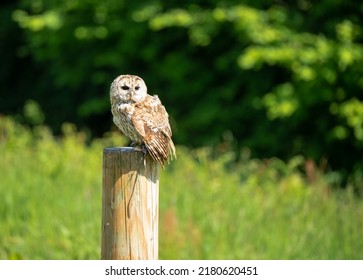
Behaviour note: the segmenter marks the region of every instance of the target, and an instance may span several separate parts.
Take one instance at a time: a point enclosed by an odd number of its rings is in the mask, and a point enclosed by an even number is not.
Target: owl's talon
[[[134,148],[135,151],[140,151],[144,154],[143,155],[141,159],[141,162],[142,160],[145,167],[146,165],[146,155],[148,151],[145,145],[143,144],[140,145],[135,147]]]
[[[142,145],[136,146],[134,148],[135,151],[141,151],[145,156],[147,152],[147,149],[145,145],[144,144],[140,144]]]

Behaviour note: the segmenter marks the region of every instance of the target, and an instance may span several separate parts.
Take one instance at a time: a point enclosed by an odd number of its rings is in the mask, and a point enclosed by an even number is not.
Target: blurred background
[[[129,145],[112,123],[109,99],[109,87],[114,78],[121,74],[137,74],[145,80],[150,94],[158,94],[168,111],[179,158],[161,173],[160,196],[160,257],[164,259],[363,259],[363,27],[363,4],[354,0],[292,1],[244,0],[131,1],[115,0],[19,0],[0,3],[0,203],[0,259],[96,259],[100,258],[102,147]]]

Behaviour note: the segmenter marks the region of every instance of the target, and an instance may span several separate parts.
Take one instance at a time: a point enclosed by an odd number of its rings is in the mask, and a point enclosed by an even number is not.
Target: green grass
[[[351,188],[340,190],[329,185],[330,174],[319,175],[314,183],[308,184],[300,170],[304,162],[303,158],[297,157],[286,163],[276,159],[264,161],[253,159],[244,159],[236,165],[232,163],[233,154],[227,152],[212,161],[209,149],[189,150],[178,146],[178,159],[160,173],[160,211],[159,254],[161,259],[363,259],[363,201],[352,193]],[[19,125],[7,117],[0,119],[0,259],[100,259],[102,152],[104,147],[125,145],[125,138],[112,134],[86,145],[86,137],[70,124],[64,126],[64,136],[55,139],[47,128],[39,126],[31,130]]]

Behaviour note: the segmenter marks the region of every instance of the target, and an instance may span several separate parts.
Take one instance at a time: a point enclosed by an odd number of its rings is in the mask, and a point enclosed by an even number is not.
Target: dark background
[[[143,1],[95,0],[25,1],[3,1],[0,10],[0,114],[13,116],[19,121],[31,126],[42,124],[49,125],[57,135],[63,122],[73,122],[91,137],[99,137],[113,128],[108,94],[111,81],[120,74],[136,74],[144,79],[151,94],[158,94],[169,113],[176,143],[190,147],[213,146],[218,153],[231,149],[248,149],[253,157],[276,157],[287,159],[298,154],[314,160],[321,169],[338,170],[343,174],[362,174],[363,136],[363,29],[363,4],[358,1],[266,1]]]

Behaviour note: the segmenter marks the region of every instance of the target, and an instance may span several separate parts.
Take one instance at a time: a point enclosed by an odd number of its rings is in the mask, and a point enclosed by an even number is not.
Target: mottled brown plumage
[[[176,157],[175,147],[171,138],[172,132],[169,123],[168,114],[157,95],[152,96],[147,93],[147,88],[144,82],[140,77],[132,75],[120,75],[112,82],[110,91],[111,109],[113,116],[113,120],[117,127],[137,145],[144,145],[153,159],[158,162],[163,166],[168,162]]]

